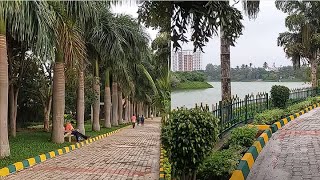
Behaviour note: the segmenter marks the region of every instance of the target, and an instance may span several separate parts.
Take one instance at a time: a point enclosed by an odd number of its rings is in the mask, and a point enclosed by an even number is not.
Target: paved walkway
[[[8,177],[2,179],[11,180],[16,180],[33,179],[38,180],[55,179],[59,180],[80,179],[87,180],[92,179],[96,180],[101,179],[124,180],[140,180],[149,179],[154,180],[159,179],[160,134],[160,118],[155,118],[152,120],[146,120],[144,127],[138,125],[134,130],[132,127],[126,128],[106,138],[96,141],[91,144],[63,155],[48,160],[32,167],[8,176]]]
[[[305,114],[290,122],[275,133],[259,155],[251,170],[247,180],[313,180],[320,180],[320,108],[317,108]]]

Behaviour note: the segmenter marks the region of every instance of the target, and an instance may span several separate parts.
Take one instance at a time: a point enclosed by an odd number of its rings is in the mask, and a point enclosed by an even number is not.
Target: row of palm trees
[[[64,143],[63,130],[65,107],[65,89],[66,71],[75,69],[78,73],[77,82],[77,128],[84,133],[84,102],[85,96],[84,87],[85,71],[88,64],[92,64],[94,79],[93,86],[95,97],[93,105],[93,117],[92,128],[95,132],[100,130],[100,81],[104,78],[104,127],[116,126],[128,121],[131,114],[136,113],[148,115],[163,99],[159,98],[159,92],[164,92],[166,87],[162,87],[164,81],[160,79],[169,75],[167,74],[158,78],[156,74],[148,73],[157,69],[153,63],[159,61],[148,46],[149,38],[142,27],[131,17],[124,15],[116,16],[110,12],[109,4],[105,2],[93,1],[5,1],[0,3],[0,142],[0,159],[10,155],[10,150],[8,138],[8,117],[15,116],[9,124],[14,124],[15,120],[16,107],[8,115],[8,105],[10,101],[8,97],[9,82],[8,77],[8,60],[11,50],[7,41],[8,37],[12,37],[17,41],[22,42],[32,54],[40,59],[47,60],[53,65],[52,104],[52,142],[57,143]],[[49,102],[46,114],[50,114],[50,107],[51,98],[47,98]],[[44,129],[48,129],[48,118],[46,118]],[[15,136],[15,129],[10,128],[10,134]],[[123,100],[125,105],[123,114]]]

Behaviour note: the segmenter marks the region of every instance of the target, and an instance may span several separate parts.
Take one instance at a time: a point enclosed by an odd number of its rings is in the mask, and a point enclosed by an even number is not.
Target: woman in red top
[[[132,121],[133,128],[135,128],[136,118],[135,114],[133,114],[133,116],[131,118],[131,123]]]

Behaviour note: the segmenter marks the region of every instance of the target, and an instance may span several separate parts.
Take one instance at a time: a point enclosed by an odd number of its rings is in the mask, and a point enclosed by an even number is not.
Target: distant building
[[[173,52],[172,53],[171,59],[172,63],[172,71],[187,71],[202,70],[202,53],[197,51],[198,52],[193,52],[193,50],[179,50],[181,51]]]

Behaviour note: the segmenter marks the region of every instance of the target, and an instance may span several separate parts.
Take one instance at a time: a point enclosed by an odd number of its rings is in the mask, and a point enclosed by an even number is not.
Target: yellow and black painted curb
[[[124,128],[128,127],[129,126],[125,126],[123,127],[118,129],[111,132],[94,137],[79,143],[78,143],[68,146],[43,154],[30,158],[24,160],[20,162],[17,162],[1,169],[0,170],[0,177],[4,177],[16,172],[30,167],[34,165],[38,164],[47,160],[63,154],[65,154],[76,149],[78,149],[86,145],[91,144],[91,143],[109,136],[113,134],[118,132]],[[127,124],[131,126],[131,123]]]
[[[160,159],[159,174],[159,180],[165,180],[165,175],[163,163],[164,163],[164,155],[165,157],[164,148],[163,150],[162,145],[160,145]]]
[[[320,102],[302,110],[298,113],[296,113],[280,120],[280,121],[274,123],[274,124],[270,125],[270,128],[264,131],[257,139],[249,149],[244,155],[240,161],[238,166],[231,176],[230,180],[245,180],[249,174],[250,171],[254,163],[262,149],[264,147],[271,137],[273,133],[280,129],[289,122],[293,120],[303,114],[304,114],[317,107],[320,107]]]

